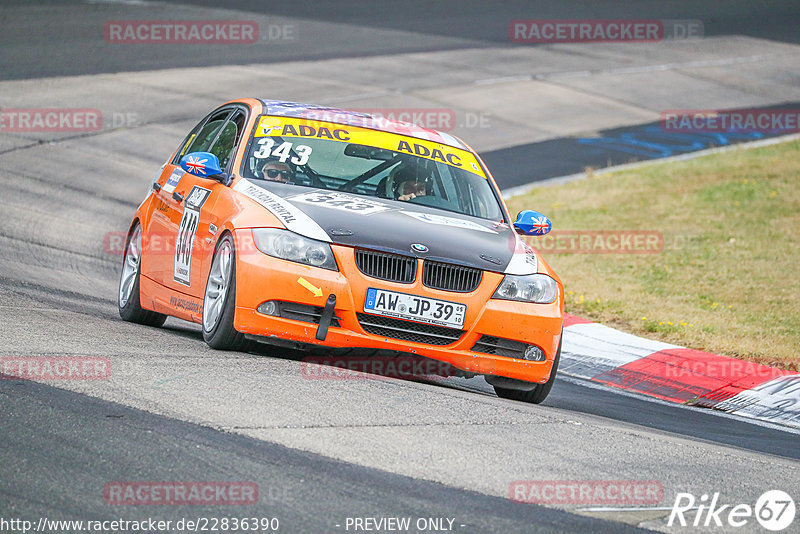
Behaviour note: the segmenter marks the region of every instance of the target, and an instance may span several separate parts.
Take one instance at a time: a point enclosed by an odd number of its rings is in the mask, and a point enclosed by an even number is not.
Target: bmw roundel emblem
[[[429,250],[428,247],[422,244],[415,243],[411,245],[411,248],[414,252],[423,253],[427,252]]]

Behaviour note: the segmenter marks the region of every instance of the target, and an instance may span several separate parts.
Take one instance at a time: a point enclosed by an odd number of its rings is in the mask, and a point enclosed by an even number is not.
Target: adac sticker
[[[475,156],[471,152],[437,142],[385,131],[301,118],[265,116],[260,119],[254,137],[309,138],[316,138],[375,147],[408,154],[438,162],[457,168],[461,168],[485,178],[486,177]]]

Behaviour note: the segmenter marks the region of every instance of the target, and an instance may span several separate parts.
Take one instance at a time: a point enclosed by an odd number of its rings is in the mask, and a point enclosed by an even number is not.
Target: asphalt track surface
[[[563,377],[543,406],[530,406],[497,399],[482,379],[415,382],[399,380],[317,381],[302,378],[298,354],[266,349],[243,354],[207,350],[196,327],[173,319],[158,331],[121,322],[114,303],[119,260],[102,252],[104,232],[124,228],[161,156],[157,149],[174,145],[199,116],[172,112],[155,100],[152,106],[167,117],[155,127],[38,142],[35,138],[4,139],[0,167],[3,189],[0,241],[0,314],[3,355],[96,355],[112,358],[113,379],[99,383],[40,384],[15,380],[0,380],[0,517],[65,519],[233,516],[239,511],[217,507],[117,507],[104,503],[101,489],[112,480],[245,480],[258,482],[262,499],[244,515],[280,518],[283,532],[337,532],[347,517],[455,517],[458,532],[623,532],[635,525],[666,531],[663,512],[590,512],[513,503],[506,498],[512,480],[656,480],[663,483],[667,508],[677,492],[721,492],[728,502],[753,502],[765,490],[778,488],[798,496],[800,445],[797,432],[622,394]],[[522,4],[481,5],[408,3],[374,12],[363,4],[337,3],[337,8],[298,3],[270,7],[271,14],[345,24],[356,28],[324,49],[311,40],[268,57],[242,57],[241,52],[220,47],[189,55],[179,47],[138,54],[96,55],[96,35],[59,23],[67,8],[87,6],[72,2],[41,3],[37,18],[30,18],[30,3],[4,2],[2,15],[10,24],[3,33],[3,80],[228,64],[328,58],[488,46],[505,40],[508,19],[560,16],[555,4],[533,14]],[[744,1],[719,14],[692,12],[693,4],[648,4],[653,10],[613,16],[639,18],[703,18],[710,34],[740,33],[794,43],[797,16],[790,3],[777,3],[756,17]],[[586,12],[569,12],[569,18],[598,16],[594,2]],[[198,91],[196,107],[215,105]],[[518,157],[531,151],[526,146],[508,148]],[[246,8],[255,4],[229,2],[226,9]],[[535,160],[520,158],[520,167],[536,166]],[[445,28],[438,20],[457,12]],[[422,37],[409,41],[409,29]]]
[[[137,4],[129,1],[105,1],[47,0],[35,3],[38,16],[5,17],[0,46],[5,52],[0,60],[0,70],[3,79],[145,70],[183,66],[206,66],[352,57],[508,44],[508,23],[517,19],[702,19],[705,35],[743,35],[795,43],[800,39],[797,32],[798,13],[796,2],[786,0],[755,4],[746,0],[726,1],[723,7],[710,2],[648,0],[634,3],[614,1],[585,1],[564,3],[556,0],[533,2],[523,0],[494,2],[447,0],[432,2],[421,0],[402,2],[367,2],[356,0],[325,2],[310,0],[283,2],[265,2],[258,0],[207,0],[158,2],[161,19],[175,20],[169,7],[190,5],[209,8],[224,8],[233,13],[265,16],[270,23],[281,23],[290,18],[351,26],[354,31],[336,36],[327,31],[319,34],[313,25],[289,45],[265,50],[254,47],[246,50],[230,45],[212,46],[201,54],[192,54],[188,46],[154,50],[145,46],[129,49],[106,50],[98,41],[91,17],[71,18],[67,10],[79,6]],[[27,0],[6,0],[2,3],[14,13],[13,7],[32,5]],[[200,10],[187,18],[203,18]],[[70,18],[70,24],[58,23],[65,16]]]
[[[225,433],[74,393],[29,382],[20,382],[3,391],[1,404],[5,427],[18,429],[5,437],[0,459],[8,467],[0,493],[5,504],[3,517],[68,517],[89,520],[117,520],[121,515],[119,507],[106,504],[99,481],[140,480],[163,481],[165,464],[173,481],[244,480],[259,484],[260,502],[246,508],[246,517],[279,518],[281,532],[343,532],[347,517],[394,517],[439,518],[446,509],[448,518],[455,518],[453,530],[463,532],[528,532],[534,524],[538,532],[588,531],[597,532],[634,532],[638,529],[543,507],[515,503],[507,499],[485,495],[337,461],[263,441]],[[219,506],[160,507],[123,513],[126,520],[221,517]],[[18,451],[29,449],[22,462]],[[78,473],[66,466],[84,466]],[[221,516],[236,517],[238,509]],[[154,461],[143,463],[140,459],[153,457]]]

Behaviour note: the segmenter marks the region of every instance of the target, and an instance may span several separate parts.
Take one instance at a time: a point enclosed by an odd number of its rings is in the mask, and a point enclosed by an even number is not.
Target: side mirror
[[[181,168],[188,173],[197,176],[205,178],[220,178],[223,173],[220,167],[219,159],[214,154],[207,152],[194,152],[188,154],[181,158],[180,163]]]
[[[544,235],[550,232],[552,228],[552,223],[549,218],[536,211],[530,210],[522,210],[517,216],[517,218],[513,225],[518,233],[524,235],[532,235],[539,236]]]

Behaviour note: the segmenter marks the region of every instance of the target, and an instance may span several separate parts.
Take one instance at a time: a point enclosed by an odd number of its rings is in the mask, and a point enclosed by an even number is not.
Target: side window
[[[192,141],[186,153],[202,151],[209,151],[209,149],[217,137],[217,135],[225,123],[228,116],[232,112],[229,110],[224,110],[208,118],[209,119]]]
[[[205,122],[205,118],[199,122],[185,138],[182,142],[172,162],[172,163],[177,165],[183,156],[188,153],[188,149],[196,137],[201,128]]]
[[[212,146],[207,150],[219,158],[220,168],[225,169],[241,136],[245,120],[244,112],[236,111],[233,117],[225,122]]]

